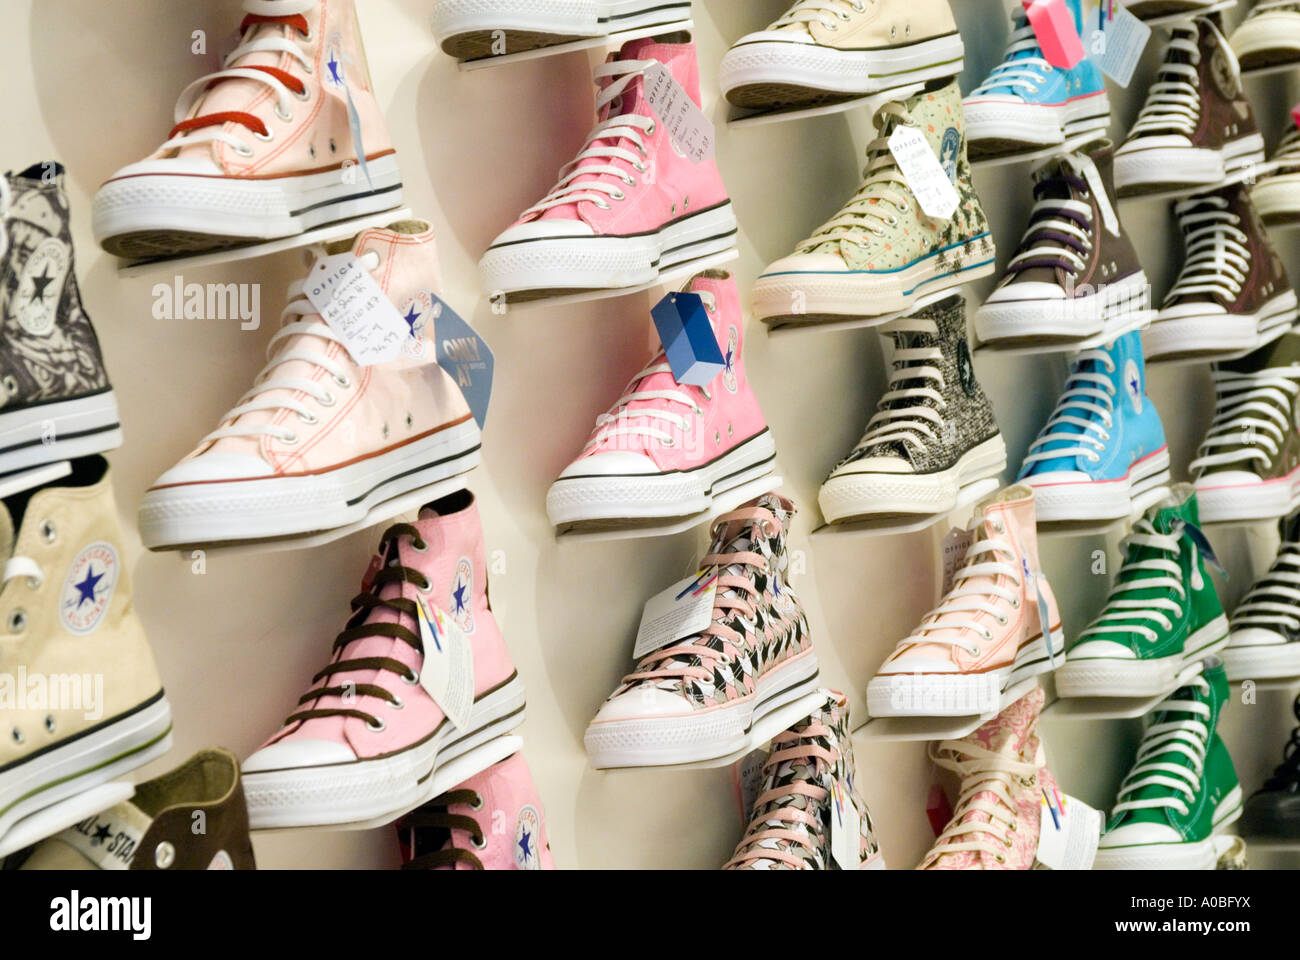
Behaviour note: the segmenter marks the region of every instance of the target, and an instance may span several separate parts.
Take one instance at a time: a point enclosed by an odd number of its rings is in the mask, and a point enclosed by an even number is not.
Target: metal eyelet
[[[386,728],[386,722],[381,718],[371,718],[371,721],[367,721],[366,728],[372,732],[383,732]]]
[[[319,418],[314,414],[305,414],[299,413],[298,415],[301,422],[308,425],[313,425],[319,422]]]
[[[342,376],[334,376],[334,382],[340,387],[344,389],[349,389],[352,385],[352,381],[348,376],[344,375]]]
[[[273,130],[268,130],[265,135],[254,132],[253,135],[255,139],[264,142],[269,142],[273,140],[275,135]]]
[[[637,161],[633,161],[632,166],[635,171],[639,173],[646,173],[647,169],[646,165]]]
[[[400,710],[404,709],[405,703],[400,697],[394,697],[394,700],[389,703],[389,706],[394,710]]]
[[[309,43],[314,40],[314,36],[309,28],[308,30],[302,33],[301,42],[305,43]]]
[[[53,734],[56,729],[56,722],[53,715],[47,715],[44,720],[45,727],[48,733]]]
[[[432,582],[426,577],[423,585],[416,585],[418,591],[424,594],[430,593],[432,586]]]
[[[8,621],[8,629],[11,634],[20,634],[25,630],[27,623],[27,617],[23,609],[19,608],[14,610],[9,614]]]
[[[401,678],[402,682],[409,686],[413,686],[418,684],[420,680],[420,676],[418,672],[413,671],[409,677],[404,675]]]
[[[1005,614],[998,616],[997,621],[999,625],[1003,626],[1007,625],[1009,621],[1007,616]]]
[[[234,152],[238,155],[247,158],[254,156],[254,150],[246,144],[241,143],[233,148]]]
[[[277,103],[274,108],[275,116],[283,122],[288,123],[292,123],[294,118],[291,111],[282,111],[280,103]]]
[[[482,850],[486,848],[487,844],[487,840],[485,836],[481,835],[477,840],[471,836],[470,842],[473,847],[478,850]]]
[[[327,407],[331,407],[336,403],[337,399],[333,393],[327,391],[324,397],[318,400],[321,406]]]
[[[51,521],[47,520],[43,520],[40,525],[39,529],[43,540],[48,544],[54,543],[57,538],[57,529]]]
[[[418,553],[426,553],[429,548],[428,542],[422,539],[411,541],[411,546],[412,550]]]
[[[3,384],[7,392],[11,395],[16,395],[19,390],[19,385],[15,377],[11,375],[6,375],[3,380]]]
[[[474,802],[469,804],[470,810],[479,811],[483,809],[485,802],[480,794],[475,793]]]
[[[291,432],[279,438],[285,446],[291,446],[297,444],[300,438],[296,433]]]
[[[647,135],[653,135],[657,129],[657,125],[652,121],[647,130]],[[648,151],[646,155],[648,156]]]
[[[1013,600],[1011,605],[1013,609],[1019,609],[1021,606],[1021,601],[1019,597],[1017,597]]]
[[[618,190],[611,195],[612,199],[616,201],[621,201],[626,199],[626,194],[622,190]]]
[[[296,99],[297,99],[301,102],[309,101],[311,97],[311,88],[304,83],[302,92],[291,91]],[[310,73],[312,72],[309,68],[306,72]]]
[[[15,744],[21,745],[25,743],[25,736],[19,728],[13,727],[11,731],[11,736]]]
[[[155,848],[155,864],[160,869],[168,869],[174,864],[176,855],[174,846],[169,842],[164,841]]]
[[[603,200],[597,199],[593,201],[597,207],[601,209],[606,211],[611,209],[611,205]]]

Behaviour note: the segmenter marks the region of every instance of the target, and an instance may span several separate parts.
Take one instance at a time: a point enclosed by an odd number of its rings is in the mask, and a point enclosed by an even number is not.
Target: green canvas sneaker
[[[1221,660],[1208,658],[1202,673],[1158,704],[1151,715],[1133,765],[1122,784],[1093,865],[1095,869],[1214,869],[1218,856],[1213,837],[1242,814],[1242,792],[1231,759],[1215,728],[1229,695],[1229,686]]]
[[[1217,564],[1200,529],[1196,495],[1190,484],[1176,484],[1166,498],[1152,507],[1136,522],[1126,542],[1126,557],[1102,613],[1067,647],[1065,664],[1057,671],[1057,691],[1063,697],[1102,696],[1155,696],[1171,688],[1187,665],[1221,649],[1229,639],[1228,622],[1204,563]]]

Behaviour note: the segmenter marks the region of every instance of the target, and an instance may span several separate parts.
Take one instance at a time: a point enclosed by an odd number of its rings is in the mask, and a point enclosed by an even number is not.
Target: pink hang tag
[[[1049,64],[1060,69],[1071,69],[1083,59],[1085,55],[1082,42],[1070,11],[1064,0],[1022,0],[1028,20],[1034,31],[1043,54]]]
[[[1291,117],[1298,127],[1300,127],[1300,104],[1298,104],[1291,109]]]

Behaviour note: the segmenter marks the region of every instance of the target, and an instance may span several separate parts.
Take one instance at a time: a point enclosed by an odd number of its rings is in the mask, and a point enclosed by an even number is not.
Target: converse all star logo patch
[[[1220,94],[1226,99],[1231,100],[1235,98],[1238,92],[1236,78],[1229,66],[1226,55],[1222,47],[1216,47],[1210,61],[1209,71],[1215,86]]]
[[[57,238],[47,238],[37,246],[23,267],[11,308],[22,330],[33,336],[47,336],[54,327],[56,315],[70,261],[68,247]]]
[[[472,606],[473,590],[473,567],[468,558],[463,557],[458,560],[452,584],[448,611],[456,623],[465,634],[472,634],[474,630],[474,622]]]
[[[730,393],[736,393],[738,386],[736,371],[736,363],[738,359],[738,332],[736,326],[730,326],[727,343],[724,353],[723,384]]]
[[[959,377],[963,391],[969,396],[974,396],[977,388],[972,359],[967,341],[963,338],[958,340],[956,354]]]
[[[120,570],[119,560],[116,550],[108,543],[98,542],[83,548],[72,563],[60,596],[59,613],[65,627],[72,633],[82,635],[91,633],[97,628],[109,607]]]
[[[1141,413],[1143,408],[1143,396],[1140,376],[1135,359],[1130,359],[1125,366],[1124,375],[1124,386],[1135,413]]]
[[[939,154],[940,164],[951,182],[956,183],[957,167],[957,160],[962,139],[956,127],[949,127],[945,131],[941,141]]]
[[[519,811],[516,824],[514,851],[514,859],[517,870],[535,870],[540,869],[541,822],[539,812],[532,805],[524,805]]]
[[[419,360],[427,358],[429,346],[429,338],[427,334],[432,332],[431,326],[436,315],[435,302],[430,292],[421,290],[409,301],[401,307],[400,311],[409,331],[409,337],[402,343],[401,356]]]

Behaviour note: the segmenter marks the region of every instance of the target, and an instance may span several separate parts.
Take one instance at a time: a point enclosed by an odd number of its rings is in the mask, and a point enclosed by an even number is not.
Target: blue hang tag
[[[368,161],[362,137],[362,131],[359,111],[353,99],[347,77],[347,59],[341,51],[342,40],[340,34],[336,33],[330,36],[329,56],[325,64],[325,81],[326,89],[335,96],[344,101],[347,109],[349,124],[357,160],[369,186],[373,189],[373,183],[368,166]]]
[[[1205,560],[1226,579],[1230,576],[1218,559],[1208,539],[1199,526],[1184,521],[1182,530],[1194,543]]]
[[[1151,28],[1122,6],[1117,6],[1107,0],[1101,0],[1098,6],[1098,15],[1091,28],[1084,31],[1084,43],[1087,56],[1102,72],[1122,87],[1128,86],[1151,35]]]
[[[480,429],[484,426],[492,389],[494,366],[493,354],[485,341],[437,295],[429,294],[432,301],[432,336],[435,340],[437,362],[459,387]],[[420,335],[430,336],[428,329]]]
[[[726,361],[720,348],[702,298],[696,293],[670,293],[653,308],[651,313],[675,380],[681,384],[705,387],[726,367]]]

